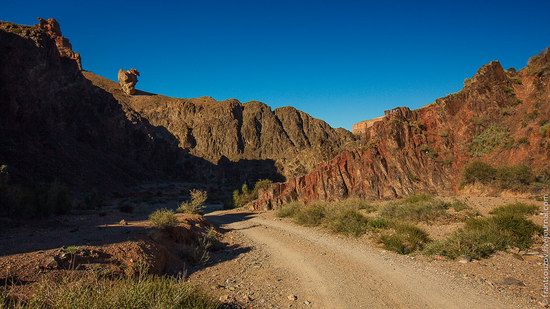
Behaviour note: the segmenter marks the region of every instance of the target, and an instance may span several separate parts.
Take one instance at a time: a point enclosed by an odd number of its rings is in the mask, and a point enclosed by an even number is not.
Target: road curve
[[[484,294],[481,290],[448,275],[439,273],[415,265],[408,258],[382,252],[363,243],[329,234],[321,230],[299,226],[288,221],[262,217],[257,214],[231,211],[219,211],[206,215],[207,219],[225,229],[237,231],[254,243],[261,245],[263,249],[268,250],[275,266],[285,268],[298,278],[304,293],[313,296],[313,308],[494,308],[518,308],[491,295]]]

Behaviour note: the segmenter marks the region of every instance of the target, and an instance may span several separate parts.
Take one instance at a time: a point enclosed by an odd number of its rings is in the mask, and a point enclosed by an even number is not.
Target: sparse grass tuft
[[[99,278],[99,276],[90,275],[77,279],[64,279],[60,282],[46,281],[39,282],[35,293],[26,301],[20,300],[10,295],[6,292],[0,292],[0,308],[27,308],[31,309],[54,308],[161,308],[219,308],[220,304],[182,279],[156,276],[141,276],[137,278],[128,278],[111,280]]]
[[[322,223],[326,216],[326,209],[324,203],[317,202],[311,205],[308,205],[304,207],[295,215],[295,219],[298,224],[308,226],[317,226]]]
[[[392,227],[393,232],[382,234],[379,240],[383,244],[386,249],[397,252],[401,254],[408,254],[417,250],[423,249],[426,244],[430,242],[428,235],[425,231],[415,225],[404,223],[397,223]]]
[[[513,215],[525,216],[530,215],[536,214],[538,208],[536,205],[532,205],[521,203],[510,203],[512,204],[507,204],[496,208],[491,211],[490,214],[498,216]]]
[[[448,215],[446,211],[450,206],[450,204],[434,198],[431,196],[424,194],[420,194],[409,197],[397,202],[390,203],[383,208],[380,213],[383,218],[419,222],[432,222],[437,219],[445,217]]]
[[[472,139],[469,148],[469,154],[475,157],[479,157],[486,153],[490,153],[499,147],[505,146],[509,145],[512,141],[509,131],[505,128],[494,125],[493,124],[481,133]]]
[[[164,209],[159,209],[150,214],[149,219],[152,223],[154,227],[161,229],[166,229],[177,226],[178,225],[178,221],[175,215],[174,211],[168,209],[162,208]]]
[[[369,229],[372,230],[376,231],[379,230],[389,228],[390,224],[390,222],[388,219],[381,217],[373,217],[375,218],[370,218],[367,223]]]
[[[493,181],[496,177],[496,169],[490,165],[486,163],[478,161],[474,161],[466,166],[463,173],[463,179],[462,184],[471,184],[477,182],[479,182],[483,184],[487,184]]]
[[[327,226],[335,232],[353,236],[358,237],[366,233],[368,226],[368,222],[367,218],[355,210],[347,209],[348,210],[337,211],[336,213],[330,214],[328,219]]]
[[[297,202],[292,202],[282,206],[282,207],[278,209],[276,215],[279,217],[294,217],[299,210],[303,207],[304,207],[301,203]]]
[[[525,215],[530,214],[534,211],[530,206],[522,204],[509,204],[493,210],[493,216],[486,218],[472,218],[467,220],[464,227],[451,234],[447,239],[433,243],[426,248],[426,253],[443,255],[452,259],[462,256],[467,256],[478,259],[487,257],[497,251],[504,250],[509,247],[517,247],[521,249],[527,249],[533,244],[533,236],[541,230],[536,224],[526,218]]]
[[[190,201],[186,201],[181,203],[177,210],[177,212],[193,214],[198,214],[205,207],[204,203],[207,201],[208,195],[206,191],[194,189],[189,192],[191,197]]]

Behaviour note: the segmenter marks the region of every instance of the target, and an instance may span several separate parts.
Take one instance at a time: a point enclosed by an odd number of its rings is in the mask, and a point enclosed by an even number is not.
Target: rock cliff
[[[116,83],[81,69],[80,56],[74,52],[68,40],[62,36],[59,24],[53,19],[41,19],[37,26],[23,26],[5,22],[0,22],[0,166],[6,165],[12,180],[25,183],[60,181],[78,190],[97,188],[112,190],[140,182],[179,179],[238,187],[245,181],[252,182],[260,178],[283,180],[285,175],[292,176],[303,174],[314,165],[333,156],[356,137],[346,130],[332,128],[327,124],[293,108],[288,107],[274,110],[260,102],[241,103],[236,100],[216,101],[210,98],[178,99],[148,93],[134,89],[135,80],[124,80],[129,95]],[[128,72],[134,77],[138,72]]]
[[[331,128],[328,124],[292,107],[284,107],[273,110],[265,104],[257,101],[242,103],[235,99],[217,101],[209,97],[189,99],[179,99],[139,91],[132,97],[123,95],[115,83],[87,71],[84,75],[97,86],[112,94],[118,101],[128,105],[153,125],[165,129],[177,139],[180,148],[188,151],[191,155],[203,158],[216,165],[221,160],[236,162],[247,160],[255,160],[261,165],[263,160],[265,164],[274,165],[280,177],[290,177],[304,174],[315,165],[334,156],[348,144],[356,139],[348,130]]]
[[[550,167],[550,142],[548,125],[550,112],[550,53],[548,49],[531,59],[526,67],[518,72],[513,69],[504,70],[498,61],[492,62],[480,68],[473,78],[466,80],[464,88],[457,93],[438,99],[433,103],[417,110],[411,110],[404,107],[386,111],[384,116],[371,121],[362,122],[354,127],[354,132],[362,138],[360,147],[342,152],[329,161],[319,164],[306,175],[290,179],[284,183],[278,183],[261,193],[259,199],[253,202],[253,207],[257,209],[275,208],[288,201],[336,200],[351,196],[374,198],[393,198],[421,191],[428,191],[444,193],[457,190],[465,164],[474,160],[480,160],[496,165],[526,164],[537,170]]]

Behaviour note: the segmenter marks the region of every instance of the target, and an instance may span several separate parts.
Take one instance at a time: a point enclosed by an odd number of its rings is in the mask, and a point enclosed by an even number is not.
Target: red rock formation
[[[293,200],[308,202],[315,200],[336,200],[351,196],[371,198],[391,198],[408,195],[417,191],[448,192],[458,189],[464,165],[471,160],[482,160],[495,165],[524,163],[537,170],[550,167],[550,138],[539,132],[542,125],[550,121],[550,56],[547,50],[532,59],[526,68],[518,72],[513,70],[505,71],[498,62],[492,62],[482,67],[473,78],[466,81],[464,89],[459,92],[437,100],[432,104],[413,111],[406,108],[398,108],[385,112],[383,119],[358,126],[356,132],[362,136],[363,144],[356,149],[344,151],[328,162],[320,164],[305,176],[290,179],[285,183],[278,183],[260,193],[260,198],[252,203],[255,209],[271,209]],[[499,132],[497,137],[489,134]]]
[[[376,123],[380,121],[385,117],[383,116],[375,118],[368,120],[366,120],[353,124],[352,129],[352,133],[356,135],[362,135],[366,133],[366,131]]]

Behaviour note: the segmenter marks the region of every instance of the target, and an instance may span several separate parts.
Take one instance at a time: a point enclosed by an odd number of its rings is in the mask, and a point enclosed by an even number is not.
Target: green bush
[[[343,210],[330,215],[329,214],[328,223],[329,228],[335,232],[353,236],[358,237],[362,235],[367,232],[368,226],[368,219],[358,212],[354,210]]]
[[[497,216],[502,215],[517,215],[522,216],[533,215],[537,213],[538,207],[535,205],[531,205],[523,203],[511,203],[495,208],[489,213]]]
[[[261,179],[256,182],[252,191],[250,191],[246,183],[242,185],[241,190],[235,190],[233,193],[233,207],[239,208],[254,200],[258,199],[259,195],[259,191],[268,188],[272,183],[272,181],[268,179]]]
[[[449,204],[425,194],[421,194],[412,196],[400,201],[391,203],[387,205],[381,210],[380,215],[384,218],[417,222],[431,222],[439,218],[445,217],[449,214],[445,211],[449,208]]]
[[[186,201],[181,203],[177,210],[177,212],[193,214],[198,214],[205,207],[205,203],[208,197],[208,195],[206,191],[196,189],[190,190],[190,201]]]
[[[522,190],[529,189],[530,185],[534,183],[537,179],[530,168],[524,165],[502,166],[495,168],[488,164],[479,161],[475,161],[466,166],[463,175],[462,185],[475,183],[478,182],[487,185],[493,185],[501,189],[505,189]]]
[[[524,165],[516,165],[514,166],[505,166],[497,168],[496,173],[496,178],[498,182],[499,187],[503,189],[513,189],[520,190],[527,187],[536,180],[530,168]]]
[[[513,142],[507,129],[495,125],[491,125],[481,133],[472,139],[469,148],[469,153],[473,156],[478,157],[484,154],[489,153],[501,146],[509,146]]]
[[[536,224],[526,218],[525,215],[533,213],[533,208],[527,205],[517,204],[510,204],[495,209],[492,216],[487,218],[473,218],[467,220],[464,227],[451,234],[447,239],[433,243],[425,249],[428,254],[439,254],[453,259],[462,256],[467,256],[478,259],[487,257],[497,251],[504,250],[509,247],[517,247],[521,249],[528,249],[532,244],[534,235],[542,230]]]
[[[340,201],[332,202],[328,203],[329,207],[333,209],[361,210],[367,212],[372,212],[376,210],[376,207],[364,199],[356,198],[348,198]]]
[[[388,228],[390,226],[390,222],[388,219],[381,217],[376,217],[369,219],[367,223],[368,228],[375,231],[377,230],[384,229]]]
[[[463,173],[463,179],[462,184],[471,184],[477,182],[484,184],[488,184],[492,182],[496,179],[496,169],[489,164],[478,161],[474,161],[466,166]]]
[[[297,223],[302,225],[309,226],[317,226],[321,224],[326,216],[326,209],[323,203],[318,202],[311,205],[308,205],[304,207],[295,215],[295,219]]]
[[[382,234],[379,239],[386,249],[397,252],[401,254],[408,254],[417,250],[423,249],[426,244],[430,242],[428,235],[424,230],[414,225],[403,223],[398,223],[393,228],[393,233]]]
[[[304,207],[301,203],[297,202],[292,202],[290,203],[285,204],[280,208],[278,209],[276,215],[279,217],[294,217],[301,208]]]
[[[449,203],[448,204],[449,208],[451,208],[458,212],[472,208],[469,205],[462,201],[456,200],[456,199]]]
[[[25,301],[18,299],[15,292],[13,296],[6,292],[0,292],[0,308],[27,308],[32,309],[55,308],[83,308],[87,309],[114,308],[219,308],[220,304],[182,279],[156,276],[143,276],[139,278],[130,278],[110,280],[98,278],[98,276],[85,276],[76,280],[64,279],[60,282],[46,281],[38,282],[35,292]]]
[[[154,227],[156,227],[160,229],[166,229],[177,226],[178,225],[178,221],[176,216],[175,215],[174,211],[168,209],[162,208],[164,209],[159,209],[154,211],[154,212],[149,215],[149,219]]]

